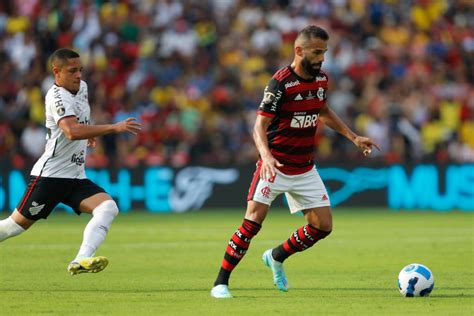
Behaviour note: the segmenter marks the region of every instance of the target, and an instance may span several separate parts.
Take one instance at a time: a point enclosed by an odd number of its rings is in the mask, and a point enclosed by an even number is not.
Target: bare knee
[[[304,211],[305,217],[308,223],[309,224],[317,229],[328,233],[326,236],[332,231],[332,215],[331,211],[329,207],[325,207],[323,208],[317,208]]]
[[[12,220],[17,224],[23,228],[25,231],[35,223],[35,221],[25,217],[25,216],[20,213],[15,209],[11,215]]]
[[[92,212],[94,216],[98,215],[99,213],[102,215],[106,215],[112,218],[112,219],[116,217],[119,213],[119,210],[115,201],[113,200],[105,200],[95,208]]]
[[[247,219],[257,223],[262,224],[268,212],[269,208],[269,206],[265,204],[258,202],[253,201],[249,201],[248,203],[247,210],[245,215],[245,219]]]

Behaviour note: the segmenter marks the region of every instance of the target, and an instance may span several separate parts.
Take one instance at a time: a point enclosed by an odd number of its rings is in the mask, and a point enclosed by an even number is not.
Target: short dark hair
[[[67,63],[67,59],[75,58],[79,58],[80,56],[76,51],[66,48],[59,48],[61,49],[57,49],[51,56],[50,59],[51,65],[54,65],[58,67],[62,67],[62,66],[66,61]]]
[[[319,38],[326,41],[329,40],[329,36],[327,32],[322,28],[318,26],[313,25],[309,25],[303,29],[299,32],[297,38],[304,37],[305,41],[311,38]]]

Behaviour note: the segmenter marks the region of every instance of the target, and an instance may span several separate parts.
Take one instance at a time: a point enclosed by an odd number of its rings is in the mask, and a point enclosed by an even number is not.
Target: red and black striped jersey
[[[284,166],[279,169],[286,174],[300,174],[311,170],[314,166],[315,136],[317,129],[320,110],[326,105],[326,93],[328,85],[328,76],[322,72],[312,80],[306,80],[298,76],[291,67],[288,66],[279,70],[275,73],[265,89],[263,99],[258,110],[258,114],[272,118],[272,121],[267,131],[268,144],[272,154]]]

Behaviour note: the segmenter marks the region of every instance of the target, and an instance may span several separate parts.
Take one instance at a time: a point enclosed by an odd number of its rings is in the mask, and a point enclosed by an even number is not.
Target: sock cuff
[[[244,220],[242,224],[242,225],[247,231],[253,235],[255,235],[258,233],[262,226],[258,223],[251,220],[245,219]]]
[[[312,224],[307,224],[308,229],[309,227],[310,234],[318,239],[322,239],[329,235],[332,231],[333,230],[328,231],[324,231],[311,225]]]
[[[93,216],[101,213],[104,214],[109,214],[113,216],[114,217],[118,215],[119,211],[117,205],[114,200],[106,200],[102,202],[92,211]]]
[[[20,233],[24,232],[25,230],[22,226],[18,224],[13,220],[11,216],[9,216],[6,220],[8,225],[11,230],[15,232]]]

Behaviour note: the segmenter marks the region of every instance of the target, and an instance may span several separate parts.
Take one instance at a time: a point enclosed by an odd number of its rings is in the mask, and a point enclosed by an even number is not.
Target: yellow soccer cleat
[[[70,274],[74,275],[82,273],[96,273],[101,271],[107,267],[108,263],[108,258],[101,256],[96,257],[92,257],[83,259],[78,261],[74,261],[69,264],[67,269]]]

